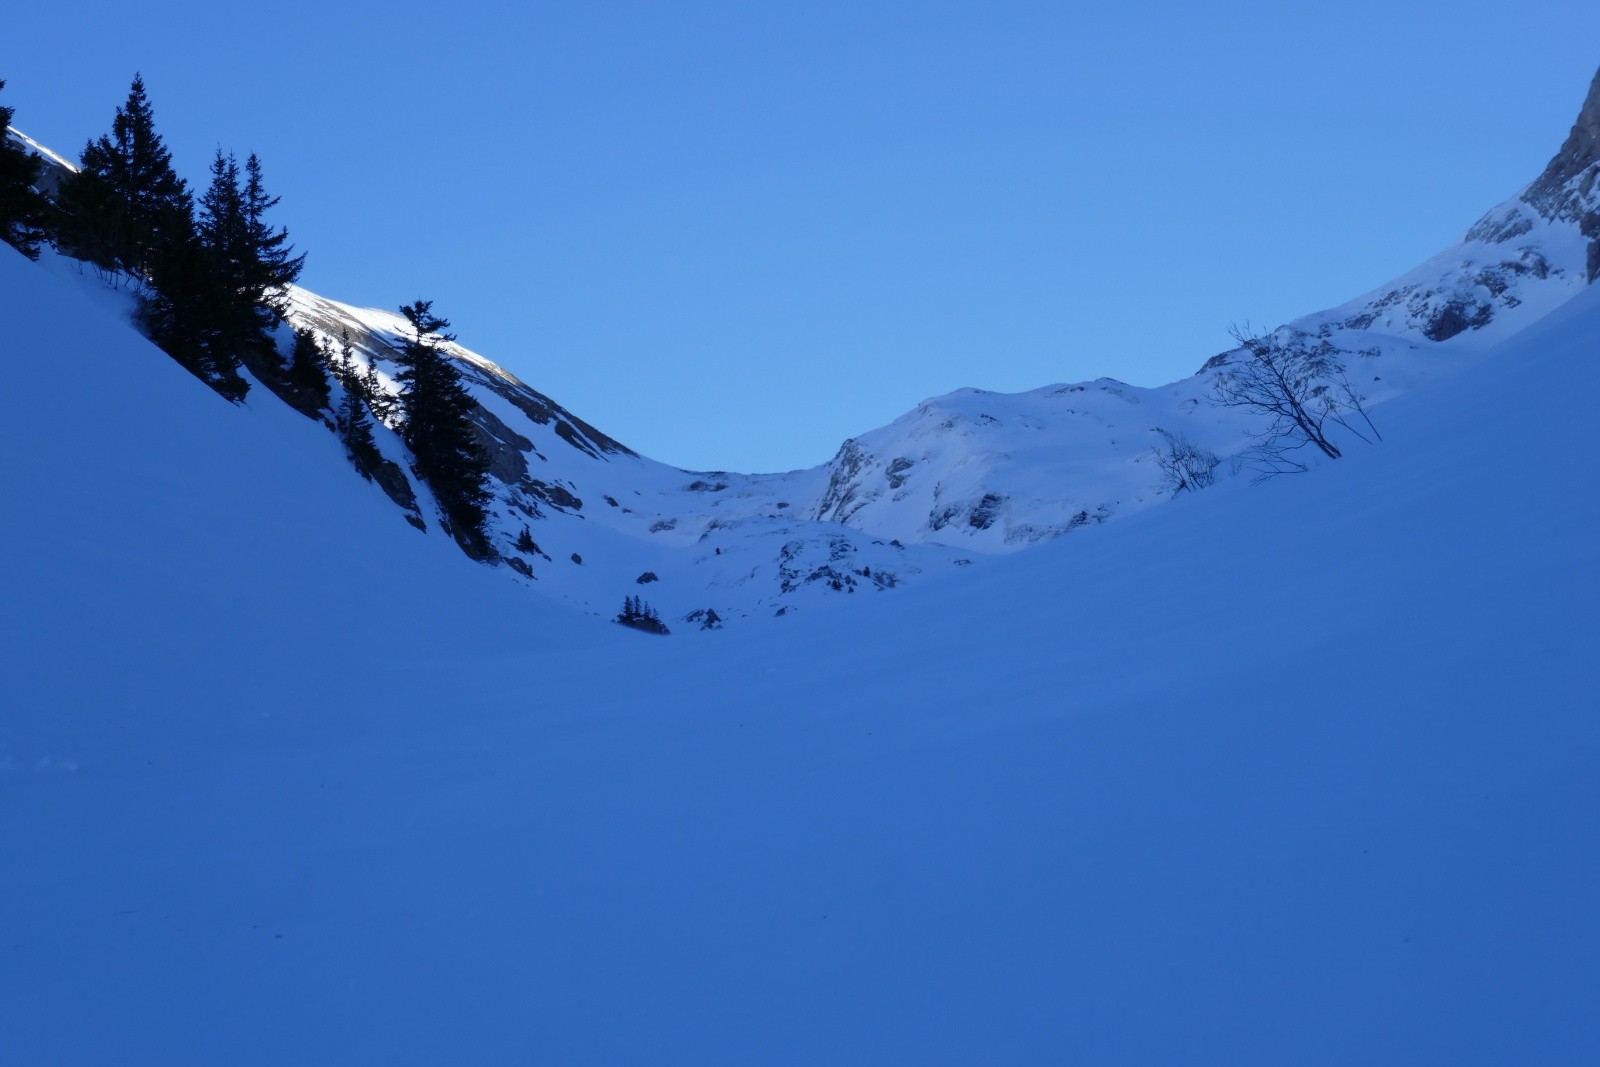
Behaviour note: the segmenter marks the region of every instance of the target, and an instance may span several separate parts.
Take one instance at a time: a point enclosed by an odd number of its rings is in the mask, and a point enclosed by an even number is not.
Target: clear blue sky
[[[106,128],[136,69],[144,73],[160,126],[185,176],[200,182],[215,148],[260,153],[284,223],[310,257],[303,284],[335,299],[382,308],[429,297],[465,342],[643,453],[687,467],[774,471],[824,462],[844,438],[890,421],[924,398],[967,385],[1009,391],[1106,375],[1149,386],[1184,376],[1225,345],[1231,321],[1268,325],[1345,300],[1428,257],[1536,174],[1566,134],[1600,58],[1600,5],[1570,2],[1270,4],[1124,3],[1089,12],[1065,3],[314,3],[237,6],[208,2],[11,6],[0,42],[0,73],[18,127],[71,156]]]

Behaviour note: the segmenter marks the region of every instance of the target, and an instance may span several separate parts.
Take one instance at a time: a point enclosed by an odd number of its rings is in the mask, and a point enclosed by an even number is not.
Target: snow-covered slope
[[[1236,350],[1215,356],[1192,378],[1151,390],[1106,379],[1006,395],[970,389],[927,401],[891,425],[846,442],[827,467],[828,489],[812,503],[813,515],[907,542],[939,541],[993,553],[1023,547],[1147,506],[1165,495],[1149,458],[1157,428],[1181,434],[1226,457],[1243,450],[1249,426],[1238,414],[1211,405],[1214,374],[1240,353]],[[1375,405],[1470,362],[1472,357],[1538,320],[1600,276],[1600,77],[1597,73],[1571,135],[1538,179],[1472,226],[1461,241],[1384,286],[1335,308],[1300,318],[1286,326],[1340,352],[1355,386]]]
[[[618,1063],[1593,1063],[1600,1054],[1600,912],[1600,733],[1594,711],[1599,502],[1587,456],[1598,431],[1600,286],[1590,287],[1458,376],[1385,405],[1386,442],[1307,477],[1250,488],[1242,480],[921,586],[693,641],[648,639],[531,596],[399,522],[385,496],[338,465],[335,439],[263,395],[230,409],[66,280],[0,249],[1,364],[0,497],[6,508],[0,603],[0,1001],[7,1063]]]
[[[970,388],[925,402],[893,424],[847,441],[832,460],[817,469],[770,475],[681,471],[637,455],[476,353],[454,346],[481,406],[480,438],[493,455],[498,502],[494,539],[510,574],[596,613],[610,614],[630,592],[647,596],[674,622],[713,611],[723,619],[778,612],[819,597],[889,588],[968,563],[975,553],[1009,552],[1139,511],[1169,496],[1151,458],[1161,429],[1182,435],[1225,458],[1242,452],[1252,426],[1245,415],[1212,404],[1214,377],[1238,352],[1218,354],[1190,379],[1148,390],[1107,379],[1005,395]],[[1285,326],[1340,354],[1355,384],[1373,406],[1451,372],[1573,297],[1600,271],[1600,78],[1598,74],[1572,135],[1536,182],[1471,228],[1463,240],[1385,287]],[[353,308],[298,290],[293,319],[330,337],[353,336],[363,359],[388,372],[405,323],[393,313]]]
[[[1104,379],[1010,395],[967,389],[927,401],[890,425],[846,441],[832,461],[809,470],[763,475],[679,470],[641,456],[482,356],[452,345],[476,400],[479,438],[493,459],[492,561],[505,577],[597,615],[614,616],[626,596],[643,595],[676,627],[695,629],[710,617],[730,621],[955,573],[979,555],[1009,552],[1132,514],[1169,497],[1151,456],[1160,431],[1176,432],[1224,458],[1240,454],[1253,427],[1245,415],[1212,404],[1214,378],[1239,352],[1220,353],[1189,379],[1151,390]],[[1463,240],[1384,287],[1284,326],[1341,355],[1356,387],[1375,406],[1460,368],[1569,300],[1600,273],[1600,86],[1598,73],[1571,135],[1538,179],[1469,229]],[[345,337],[391,391],[405,321],[393,312],[354,308],[297,288],[292,294],[291,320],[337,344]],[[440,551],[450,551],[425,487],[409,474],[405,448],[394,434],[380,431],[379,442],[393,464],[382,481],[404,518],[427,530]],[[52,174],[68,163],[46,152]]]
[[[695,613],[715,612],[720,619],[784,612],[824,595],[888,588],[931,569],[951,570],[966,554],[938,545],[903,546],[861,531],[814,520],[810,502],[823,490],[821,470],[769,476],[685,471],[645,458],[596,429],[494,363],[454,343],[446,350],[458,359],[467,385],[477,400],[479,438],[493,458],[492,478],[498,500],[490,522],[508,575],[598,614],[615,615],[626,595],[643,595],[676,625]],[[394,360],[409,327],[397,313],[351,307],[296,289],[290,319],[334,341],[349,337],[362,366],[375,365],[380,381],[393,390]]]

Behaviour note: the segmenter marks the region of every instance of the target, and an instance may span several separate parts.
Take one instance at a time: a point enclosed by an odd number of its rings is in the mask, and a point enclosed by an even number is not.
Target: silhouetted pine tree
[[[360,384],[369,407],[376,418],[387,423],[398,412],[399,406],[393,396],[385,390],[377,372],[375,357],[369,357],[361,373]]]
[[[265,213],[279,203],[280,199],[265,192],[260,160],[253,152],[246,161],[242,203],[248,246],[251,251],[251,285],[259,293],[257,303],[265,317],[264,326],[269,329],[281,321],[286,308],[285,291],[298,280],[306,258],[305,254],[295,255],[286,228],[274,229],[265,222]]]
[[[662,623],[657,612],[640,597],[630,595],[625,598],[623,609],[614,621],[623,625],[648,632],[665,635],[670,633],[669,629]]]
[[[203,335],[207,367],[219,376],[236,375],[242,349],[265,344],[259,308],[264,296],[253,275],[253,252],[235,158],[218,151],[213,161],[209,185],[200,200],[196,229],[198,239],[194,251],[199,256],[198,280],[196,288],[180,291],[163,279],[157,279],[158,298],[170,298],[182,307],[182,313],[194,318],[194,327]]]
[[[193,228],[192,205],[186,184],[172,169],[170,153],[156,129],[142,78],[136,74],[126,103],[117,109],[110,134],[89,142],[82,153],[80,170],[63,178],[56,199],[54,226],[58,245],[69,254],[92,262],[106,270],[124,271],[140,279],[149,279],[177,255],[172,250],[190,240]]]
[[[384,460],[374,440],[372,424],[359,372],[355,366],[354,351],[347,334],[343,338],[341,356],[337,359],[327,342],[318,342],[318,350],[343,389],[335,414],[336,428],[351,460],[363,477],[370,481]]]
[[[298,393],[306,408],[312,411],[320,411],[331,407],[331,394],[327,371],[329,351],[309,330],[297,329],[294,333],[294,342],[287,371],[288,384]]]
[[[35,188],[43,165],[38,157],[12,142],[7,133],[14,110],[0,105],[0,239],[16,248],[30,259],[38,259],[48,202]],[[0,91],[5,87],[5,81],[0,79]]]
[[[226,280],[213,269],[213,261],[197,234],[165,243],[150,257],[151,289],[141,298],[139,319],[152,341],[224,397],[236,403],[247,394],[249,386],[239,372],[239,318],[236,307],[230,300]]]
[[[241,321],[238,306],[231,298],[226,274],[217,270],[214,260],[198,231],[184,239],[167,241],[149,257],[150,290],[141,297],[139,318],[148,335],[157,345],[228,400],[237,402],[247,394],[249,386],[239,372]]]
[[[335,376],[345,387],[358,393],[374,417],[380,421],[387,421],[387,414],[394,401],[384,391],[376,373],[373,360],[358,361],[353,343],[347,330],[341,330],[341,341],[337,358],[329,346],[326,350],[328,365],[335,368]]]
[[[350,458],[360,473],[370,481],[382,457],[374,440],[372,424],[365,404],[358,390],[346,387],[343,392],[336,418],[338,430]]]
[[[211,166],[211,180],[200,200],[193,239],[164,246],[152,256],[152,293],[146,298],[142,317],[153,339],[229,399],[240,399],[249,387],[239,373],[241,358],[250,357],[254,368],[270,382],[281,384],[281,364],[270,334],[282,320],[284,291],[297,277],[304,258],[291,255],[286,230],[274,230],[264,222],[264,213],[278,201],[264,192],[259,160],[252,154],[242,175],[235,156],[218,151]]]
[[[445,332],[450,322],[431,314],[431,301],[419,300],[400,309],[416,335],[407,341],[400,355],[404,425],[401,434],[414,455],[416,472],[433,490],[458,541],[473,555],[488,552],[484,528],[490,494],[487,484],[489,461],[478,442],[471,416],[476,407],[452,361],[439,349],[442,344],[455,338]]]

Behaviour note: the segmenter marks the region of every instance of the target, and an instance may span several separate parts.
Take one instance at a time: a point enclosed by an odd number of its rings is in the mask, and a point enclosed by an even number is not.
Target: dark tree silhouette
[[[1215,470],[1221,461],[1217,455],[1196,445],[1186,436],[1157,427],[1152,431],[1162,437],[1162,443],[1152,450],[1153,458],[1162,477],[1161,487],[1175,494],[1185,491],[1195,492],[1215,483]]]
[[[306,258],[304,254],[296,255],[285,228],[274,228],[265,221],[265,213],[280,203],[280,198],[268,195],[265,189],[260,160],[253,152],[246,161],[241,199],[244,225],[249,253],[249,284],[257,296],[256,303],[263,317],[263,325],[269,329],[281,321],[286,309],[285,291],[298,280]]]
[[[472,417],[476,407],[453,362],[442,350],[442,345],[455,337],[445,332],[450,322],[431,313],[432,302],[420,300],[401,308],[415,335],[407,340],[399,356],[404,422],[401,434],[414,455],[416,473],[432,488],[453,534],[466,551],[481,558],[491,553],[484,528],[491,496],[487,483],[489,461],[478,441]]]
[[[671,631],[662,622],[657,612],[640,597],[630,595],[625,598],[623,609],[614,621],[623,625],[646,632],[665,635]]]
[[[47,200],[36,189],[42,167],[41,159],[18,144],[14,144],[8,133],[14,110],[0,105],[0,240],[13,246],[30,259],[38,259],[46,221]],[[0,79],[0,90],[4,89],[6,83]]]
[[[327,348],[309,330],[297,329],[294,333],[294,340],[286,375],[287,382],[297,395],[302,409],[314,414],[330,407],[331,397],[328,369],[331,362]]]
[[[1252,445],[1244,459],[1257,473],[1257,481],[1282,473],[1306,471],[1308,463],[1296,454],[1308,446],[1330,459],[1341,458],[1342,451],[1330,435],[1336,426],[1365,442],[1381,438],[1364,409],[1364,400],[1350,383],[1338,350],[1329,342],[1286,328],[1269,335],[1255,335],[1236,326],[1232,334],[1240,344],[1239,357],[1223,365],[1213,382],[1214,401],[1220,406],[1241,409],[1266,421],[1251,433]]]
[[[88,143],[82,153],[80,170],[63,178],[57,195],[54,228],[58,244],[66,253],[89,261],[106,270],[125,272],[140,280],[148,280],[171,249],[193,238],[192,202],[185,183],[172,168],[170,154],[154,125],[154,117],[141,76],[135,75],[126,104],[117,109],[110,133]]]

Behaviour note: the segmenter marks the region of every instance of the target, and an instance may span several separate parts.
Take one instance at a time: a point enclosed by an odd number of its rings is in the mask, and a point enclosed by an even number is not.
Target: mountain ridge
[[[1216,379],[1242,351],[1220,352],[1189,378],[1149,389],[1104,378],[1007,394],[967,388],[926,400],[886,426],[847,439],[832,458],[813,468],[769,474],[682,470],[640,455],[470,348],[448,345],[476,402],[475,433],[491,460],[493,560],[519,580],[595,614],[608,615],[628,594],[643,593],[672,621],[785,613],[814,599],[890,588],[972,563],[975,556],[1013,552],[1134,513],[1169,497],[1151,460],[1158,433],[1174,432],[1227,459],[1247,449],[1250,427],[1242,417],[1211,404]],[[1314,339],[1344,361],[1372,407],[1450,372],[1567,301],[1600,272],[1600,77],[1597,73],[1569,136],[1535,181],[1472,225],[1461,240],[1390,282],[1337,306],[1293,320],[1281,328]],[[357,360],[392,394],[397,392],[395,358],[407,325],[393,312],[352,307],[297,287],[290,294],[288,321],[336,344],[348,338]],[[439,529],[426,487],[409,472],[404,446],[390,433],[379,440],[392,471],[382,486],[415,526]],[[61,157],[23,139],[56,167],[68,166]]]

